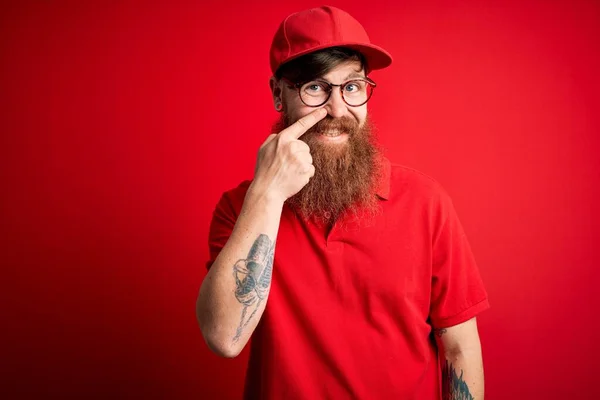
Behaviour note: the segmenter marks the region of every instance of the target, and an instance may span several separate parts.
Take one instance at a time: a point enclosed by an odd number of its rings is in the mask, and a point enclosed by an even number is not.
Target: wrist
[[[278,193],[276,191],[261,187],[253,182],[252,182],[246,194],[245,203],[254,204],[262,204],[270,208],[277,208],[282,209],[285,199]]]

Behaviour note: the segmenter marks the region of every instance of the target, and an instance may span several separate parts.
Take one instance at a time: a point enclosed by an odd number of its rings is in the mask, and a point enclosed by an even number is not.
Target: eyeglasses
[[[318,79],[307,82],[295,83],[291,82],[284,78],[291,88],[296,88],[301,100],[306,106],[313,107],[318,107],[324,105],[329,99],[334,87],[339,87],[344,102],[349,106],[356,107],[364,105],[370,98],[376,85],[374,81],[366,77],[347,81],[341,84],[333,84],[324,80]]]

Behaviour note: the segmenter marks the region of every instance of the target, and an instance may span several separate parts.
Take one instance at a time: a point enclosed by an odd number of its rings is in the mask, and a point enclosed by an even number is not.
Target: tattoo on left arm
[[[459,377],[453,366],[447,359],[442,374],[442,383],[443,381],[442,390],[443,396],[441,397],[445,400],[474,400],[466,383],[463,378],[463,370],[460,371],[460,375]]]

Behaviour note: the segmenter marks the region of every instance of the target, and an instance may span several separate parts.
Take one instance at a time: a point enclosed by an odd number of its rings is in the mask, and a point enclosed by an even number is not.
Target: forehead
[[[365,77],[364,69],[361,67],[361,63],[357,61],[348,61],[340,64],[335,67],[326,74],[320,77],[330,82],[337,83],[350,79],[355,78]]]

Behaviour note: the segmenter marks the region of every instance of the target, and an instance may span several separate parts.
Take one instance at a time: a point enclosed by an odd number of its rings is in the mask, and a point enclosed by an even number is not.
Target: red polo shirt
[[[436,181],[420,172],[384,160],[384,177],[377,192],[382,212],[374,218],[359,220],[351,217],[341,220],[329,233],[324,227],[299,217],[284,205],[276,246],[271,289],[265,311],[251,339],[251,350],[246,379],[245,398],[252,399],[440,399],[439,365],[432,329],[452,326],[468,320],[490,306],[467,240],[449,197]],[[210,267],[231,233],[250,182],[244,182],[238,187],[224,194],[216,207],[209,234]]]

